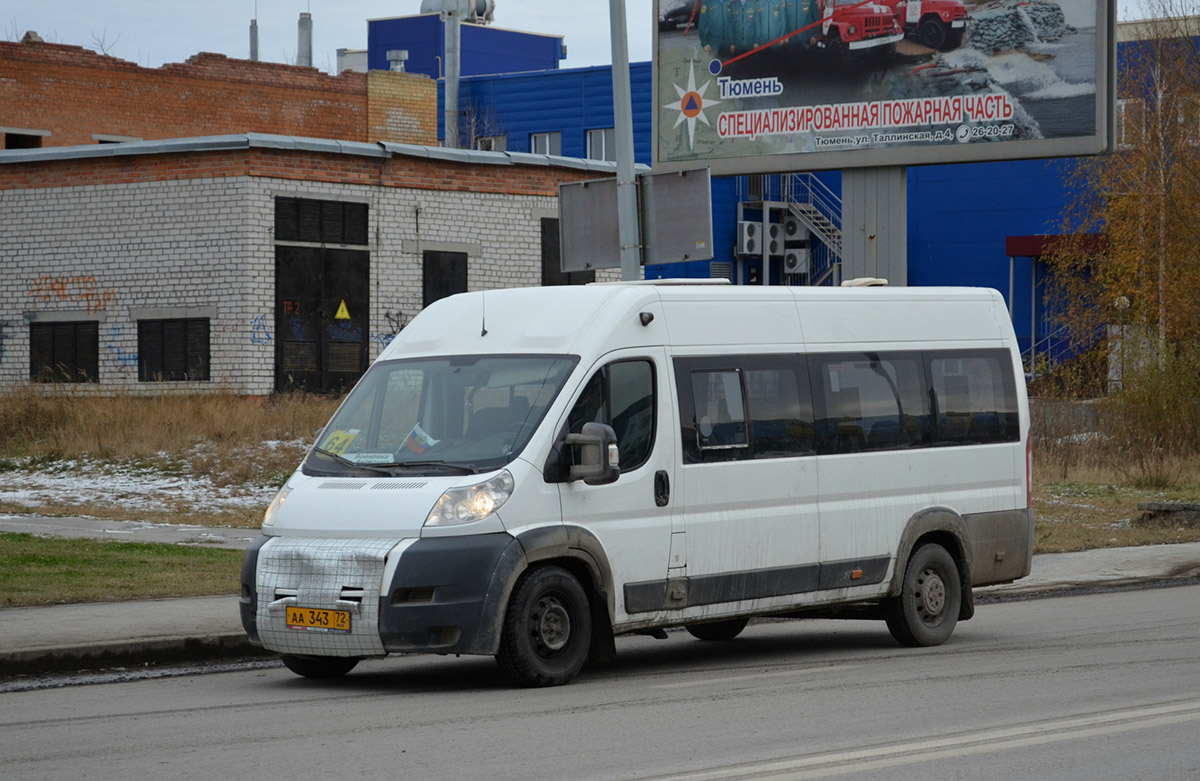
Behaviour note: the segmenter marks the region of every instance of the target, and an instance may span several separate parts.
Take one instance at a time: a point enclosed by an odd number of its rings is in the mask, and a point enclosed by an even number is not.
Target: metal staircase
[[[843,246],[841,224],[842,205],[840,197],[809,172],[778,175],[751,175],[738,177],[737,192],[739,200],[752,207],[764,207],[772,203],[781,205],[804,225],[816,239],[811,248],[810,258],[811,270],[807,277],[808,285],[840,284]]]

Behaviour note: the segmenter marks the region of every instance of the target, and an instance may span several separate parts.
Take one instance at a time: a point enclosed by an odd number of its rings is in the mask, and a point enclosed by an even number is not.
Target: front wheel
[[[748,624],[748,618],[735,618],[720,621],[698,624],[686,625],[685,629],[695,638],[705,641],[728,641],[737,637]]]
[[[894,638],[903,645],[911,647],[935,646],[944,643],[951,635],[956,625],[961,605],[961,583],[956,563],[947,550],[938,544],[924,544],[914,552],[907,563],[901,593],[887,604],[885,615],[887,625]]]
[[[340,677],[351,671],[361,659],[354,657],[313,656],[283,654],[281,659],[286,667],[293,672],[304,677],[316,679],[327,679]]]
[[[496,658],[502,670],[513,681],[526,686],[549,686],[565,684],[576,676],[587,660],[591,638],[590,608],[586,593],[576,578],[561,567],[547,566],[531,571],[521,580],[510,599],[501,634],[501,643]]]

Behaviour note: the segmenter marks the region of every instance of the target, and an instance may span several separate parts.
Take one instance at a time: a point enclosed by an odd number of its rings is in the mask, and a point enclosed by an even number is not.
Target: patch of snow
[[[60,505],[66,508],[79,505],[94,505],[135,511],[155,511],[173,507],[180,503],[207,510],[240,509],[265,509],[279,487],[254,485],[217,486],[207,477],[167,476],[152,470],[83,461],[64,461],[41,466],[37,471],[8,471],[0,474],[0,500],[23,506]]]

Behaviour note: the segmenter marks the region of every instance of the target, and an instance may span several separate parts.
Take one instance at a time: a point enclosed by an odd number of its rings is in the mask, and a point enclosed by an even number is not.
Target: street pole
[[[620,247],[621,281],[641,280],[641,259],[637,204],[637,187],[634,175],[634,162],[632,116],[625,0],[609,0],[614,112],[614,136],[617,167],[618,233]]]

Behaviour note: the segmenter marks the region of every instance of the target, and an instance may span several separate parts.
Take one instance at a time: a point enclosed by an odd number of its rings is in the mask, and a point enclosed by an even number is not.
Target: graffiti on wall
[[[381,349],[387,347],[399,332],[406,324],[402,311],[398,309],[394,312],[390,310],[385,311],[384,316],[388,324],[389,330],[372,334],[369,341],[379,344]]]
[[[260,314],[250,320],[250,340],[251,344],[258,344],[262,345],[271,344],[272,340],[272,334],[271,329],[267,322],[265,314]]]
[[[118,376],[124,377],[138,370],[138,353],[123,348],[116,343],[121,341],[124,335],[124,326],[120,323],[115,323],[109,327],[105,342],[104,355],[105,362],[111,366]]]
[[[35,309],[38,303],[83,303],[89,313],[93,313],[106,311],[115,298],[115,292],[111,289],[102,289],[94,276],[73,276],[41,275],[31,280],[26,294],[32,301]]]

